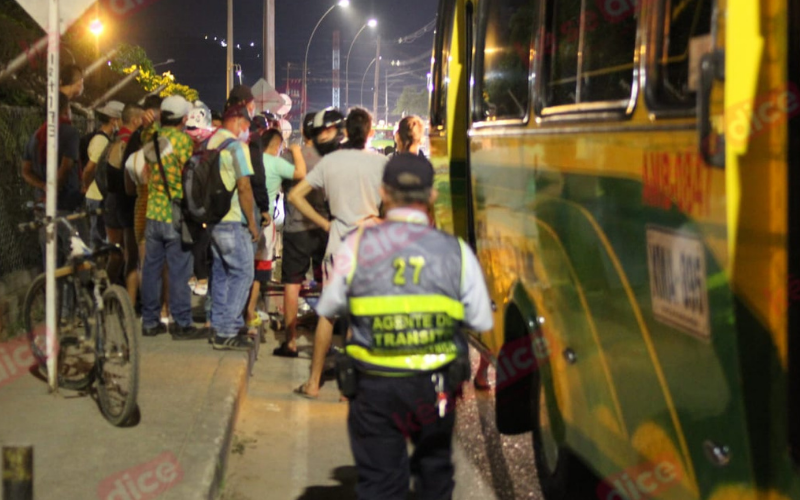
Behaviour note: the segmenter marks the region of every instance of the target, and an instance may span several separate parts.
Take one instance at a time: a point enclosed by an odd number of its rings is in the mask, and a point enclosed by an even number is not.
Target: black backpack
[[[95,175],[94,180],[100,193],[105,200],[109,193],[109,175],[108,168],[115,168],[109,166],[109,157],[112,147],[117,141],[110,141],[106,146],[97,163],[95,170]]]
[[[182,178],[184,199],[183,212],[187,219],[200,224],[217,224],[230,211],[232,197],[236,187],[230,192],[226,187],[221,176],[220,153],[237,139],[226,139],[217,149],[207,149],[207,141],[196,151],[185,165]]]

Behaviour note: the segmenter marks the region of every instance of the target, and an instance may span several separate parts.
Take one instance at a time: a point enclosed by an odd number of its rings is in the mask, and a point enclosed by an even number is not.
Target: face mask
[[[247,127],[239,133],[238,138],[241,142],[247,143],[249,142],[250,134],[249,127]]]
[[[314,146],[318,153],[322,156],[324,156],[338,150],[340,147],[340,143],[342,138],[341,134],[337,134],[335,138],[330,141],[324,142],[320,142],[314,141]]]

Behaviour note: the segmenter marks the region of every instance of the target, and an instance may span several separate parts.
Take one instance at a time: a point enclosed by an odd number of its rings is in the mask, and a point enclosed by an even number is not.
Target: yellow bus
[[[508,346],[535,345],[538,359],[532,370],[497,388],[497,425],[502,433],[532,432],[535,467],[545,499],[713,499],[772,500],[800,498],[800,338],[800,279],[800,182],[800,127],[793,117],[800,109],[797,81],[800,76],[800,0],[440,0],[432,70],[430,144],[439,194],[437,225],[470,241],[481,260],[496,312],[494,332],[472,340],[495,364],[512,355]]]

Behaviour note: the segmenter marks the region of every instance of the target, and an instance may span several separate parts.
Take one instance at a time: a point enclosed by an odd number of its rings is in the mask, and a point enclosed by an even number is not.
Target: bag
[[[108,144],[98,160],[95,170],[95,182],[104,200],[109,193],[118,194],[124,194],[124,184],[120,190],[120,178],[121,172],[120,168],[113,165],[111,159],[112,155],[117,163],[121,162],[121,155],[120,148],[124,149],[124,143],[119,139],[115,139]],[[117,169],[113,172],[108,169]]]
[[[184,200],[184,213],[189,220],[196,223],[210,225],[220,222],[230,210],[232,197],[237,187],[230,191],[226,187],[221,176],[220,153],[237,139],[226,139],[217,149],[208,149],[207,144],[200,147],[192,156],[184,167],[183,176]]]
[[[154,133],[154,143],[156,156],[158,165],[166,192],[171,204],[172,222],[174,230],[180,235],[183,245],[188,246],[194,244],[194,239],[185,219],[182,207],[182,200],[179,198],[173,198],[170,191],[161,159],[158,133]]]

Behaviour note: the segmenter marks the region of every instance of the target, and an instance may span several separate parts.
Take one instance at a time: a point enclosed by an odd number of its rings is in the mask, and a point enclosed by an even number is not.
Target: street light
[[[96,19],[90,23],[89,27],[89,31],[96,36],[99,36],[102,32],[104,28],[104,27],[102,23],[99,19]]]
[[[322,16],[317,23],[309,38],[305,54],[303,69],[303,78],[302,87],[303,91],[302,98],[302,115],[304,116],[307,111],[307,64],[308,54],[311,42],[316,31],[326,16],[338,6],[344,8],[348,7],[350,3],[349,0],[339,0],[339,2],[328,9]]]
[[[171,58],[163,62],[159,63],[153,65],[153,68],[164,65],[167,65],[175,62],[175,60]]]
[[[378,23],[376,19],[370,19],[357,33],[353,39],[350,46],[346,59],[346,108],[349,109],[349,57],[352,50],[355,42],[358,37],[363,31],[367,27],[373,28],[377,27]]]
[[[361,91],[361,107],[363,107],[363,92],[364,84],[366,76],[369,71],[369,70],[376,61],[376,57],[375,59],[374,57],[366,69],[362,78]]]

